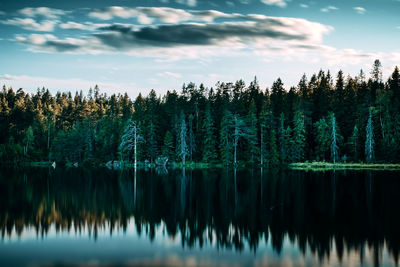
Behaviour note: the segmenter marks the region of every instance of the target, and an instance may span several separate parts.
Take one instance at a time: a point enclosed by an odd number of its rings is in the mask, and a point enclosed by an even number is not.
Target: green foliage
[[[316,159],[319,160],[326,160],[326,153],[328,152],[330,144],[330,128],[328,122],[327,122],[325,117],[315,123],[314,125],[316,132],[316,143],[317,145],[315,151],[316,149]]]
[[[232,151],[231,130],[231,122],[233,118],[232,114],[229,110],[225,110],[223,116],[221,120],[220,130],[219,143],[219,147],[222,164],[223,163],[226,165],[232,162]]]
[[[308,160],[336,161],[347,156],[351,161],[384,162],[400,162],[400,72],[397,66],[385,84],[382,79],[381,62],[375,61],[369,78],[362,72],[356,77],[345,77],[340,71],[333,80],[331,73],[322,70],[308,79],[304,74],[296,87],[286,88],[279,77],[267,91],[261,89],[256,78],[247,87],[243,79],[233,83],[218,82],[214,88],[207,88],[190,83],[183,86],[181,92],[169,91],[160,98],[153,89],[147,96],[140,94],[134,99],[130,99],[127,94],[102,95],[97,85],[86,97],[82,91],[74,93],[57,93],[53,95],[43,87],[33,94],[26,94],[22,89],[16,90],[4,87],[0,92],[0,157],[3,162],[40,161],[54,160],[68,162],[105,162],[118,159],[121,155],[131,160],[133,151],[128,141],[132,140],[127,127],[134,120],[145,141],[137,144],[137,160],[153,162],[161,154],[173,160],[197,162],[230,164],[234,162],[271,165]]]
[[[297,111],[294,116],[294,122],[293,135],[292,139],[293,141],[292,145],[291,154],[292,161],[299,162],[304,160],[305,149],[306,145],[306,135],[305,120],[304,115],[301,111]]]
[[[212,162],[216,160],[217,156],[216,150],[215,133],[214,135],[215,130],[214,123],[211,114],[210,106],[209,103],[206,107],[205,116],[202,127],[204,131],[203,146],[203,155],[202,160],[205,162]]]

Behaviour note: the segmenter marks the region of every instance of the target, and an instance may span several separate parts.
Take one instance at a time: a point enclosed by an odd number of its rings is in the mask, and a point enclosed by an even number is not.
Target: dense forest
[[[102,163],[112,160],[122,160],[154,163],[159,156],[167,157],[170,162],[197,162],[227,164],[260,164],[273,166],[294,162],[310,161],[355,162],[400,162],[400,73],[397,66],[388,80],[383,82],[381,62],[376,59],[367,78],[362,70],[357,77],[345,76],[341,70],[335,75],[322,70],[308,78],[304,74],[296,87],[286,88],[279,77],[269,89],[261,89],[256,78],[247,86],[242,79],[233,83],[218,82],[213,89],[191,83],[182,86],[181,92],[169,91],[162,98],[153,90],[146,97],[140,94],[133,100],[127,94],[106,96],[97,86],[84,95],[82,91],[74,94],[58,92],[54,97],[45,87],[34,94],[25,93],[22,88],[15,91],[4,86],[0,96],[0,158],[2,162],[45,161],[92,163]]]

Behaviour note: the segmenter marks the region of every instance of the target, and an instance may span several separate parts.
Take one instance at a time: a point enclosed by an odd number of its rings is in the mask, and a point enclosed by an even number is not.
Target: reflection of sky
[[[184,82],[204,82],[206,86],[213,86],[218,81],[233,81],[242,78],[248,83],[257,76],[263,88],[270,85],[280,75],[287,86],[296,84],[304,72],[310,75],[322,68],[336,72],[341,67],[346,74],[357,75],[361,67],[368,73],[374,59],[380,57],[387,77],[400,58],[398,44],[400,40],[400,20],[398,15],[400,1],[392,0],[339,0],[335,1],[285,0],[238,0],[216,1],[190,0],[101,0],[97,1],[79,0],[61,1],[47,0],[37,1],[0,1],[0,83],[17,88],[23,87],[32,92],[38,87],[46,86],[53,90],[86,90],[98,83],[106,93],[127,91],[132,97],[140,91],[145,93],[154,87],[160,94],[169,89],[180,89]],[[97,27],[116,24],[124,25],[135,32],[145,27],[154,30],[151,40],[133,38],[131,34],[122,35],[119,31],[112,32],[121,38],[110,38],[99,46],[100,39],[88,38],[105,34]],[[239,31],[232,33],[232,28],[221,30],[221,24],[227,22],[235,24],[252,23],[249,13],[276,18],[284,22],[285,27],[267,25],[264,33],[253,35],[261,27],[248,25]],[[243,17],[185,20],[183,15],[173,16],[174,12],[211,11],[211,9],[225,15],[239,14]],[[164,8],[164,20],[152,17],[154,10],[145,14],[131,11],[139,7]],[[204,28],[210,24],[219,27],[203,30],[187,24],[185,33],[178,39],[179,31],[168,31],[173,25],[177,29],[187,23],[195,23]],[[37,8],[41,7],[52,8],[52,12],[38,13],[23,11],[27,7]],[[105,13],[104,9],[115,5],[121,8],[118,12]],[[281,37],[289,33],[299,35],[301,40]],[[210,37],[213,45],[200,43]],[[196,40],[197,46],[187,44],[191,39]],[[160,25],[169,26],[161,31],[156,31]],[[165,43],[166,36],[177,39]],[[101,15],[92,15],[103,10]],[[171,43],[179,44],[175,48]],[[77,45],[79,49],[71,49]]]
[[[26,228],[18,238],[14,231],[9,239],[5,239],[0,245],[0,261],[4,264],[47,264],[62,263],[85,264],[103,264],[152,265],[191,266],[207,265],[216,266],[316,266],[360,266],[360,253],[353,249],[347,250],[346,245],[341,263],[337,254],[335,241],[332,241],[330,256],[320,260],[317,255],[311,253],[308,246],[305,256],[301,253],[296,240],[293,244],[286,233],[283,242],[282,251],[279,253],[274,250],[270,238],[265,242],[261,242],[256,252],[250,250],[247,243],[243,251],[239,252],[234,249],[217,248],[215,243],[210,244],[206,242],[201,249],[197,243],[194,248],[182,247],[180,232],[174,237],[169,236],[165,231],[163,222],[156,228],[154,241],[150,240],[144,228],[140,236],[137,232],[135,222],[132,218],[128,224],[126,232],[120,229],[114,229],[111,236],[109,226],[99,229],[98,236],[95,240],[87,227],[78,232],[72,227],[70,231],[63,231],[57,232],[55,226],[51,226],[48,233],[42,237],[37,235],[34,228]],[[385,245],[379,253],[382,266],[392,266],[394,263]],[[373,248],[364,247],[364,259],[363,266],[373,266]]]

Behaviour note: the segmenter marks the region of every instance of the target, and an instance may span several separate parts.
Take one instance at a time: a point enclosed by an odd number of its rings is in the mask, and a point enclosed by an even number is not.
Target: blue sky
[[[52,92],[86,90],[98,83],[103,92],[127,93],[134,97],[140,92],[147,93],[154,88],[160,95],[171,89],[180,89],[183,84],[191,81],[211,87],[218,81],[233,81],[243,78],[248,84],[256,75],[263,89],[269,87],[276,78],[281,77],[287,87],[296,85],[303,72],[309,76],[321,69],[329,69],[335,73],[340,69],[349,74],[356,75],[362,67],[368,74],[374,58],[380,58],[386,78],[396,65],[400,65],[400,0],[322,0],[318,1],[276,0],[230,0],[226,1],[192,0],[108,0],[90,1],[86,0],[54,1],[13,0],[0,2],[0,84],[33,92],[39,87],[49,88]]]

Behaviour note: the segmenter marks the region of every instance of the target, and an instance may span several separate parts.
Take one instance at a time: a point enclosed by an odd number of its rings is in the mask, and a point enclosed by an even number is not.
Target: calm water
[[[398,262],[400,247],[400,173],[390,172],[342,172],[310,173],[289,171],[272,173],[258,169],[234,172],[230,170],[184,171],[141,170],[136,173],[105,170],[63,169],[50,170],[46,169],[10,170],[0,169],[0,223],[1,229],[0,266],[106,265],[135,266],[182,265],[267,266],[348,266],[392,266]]]

